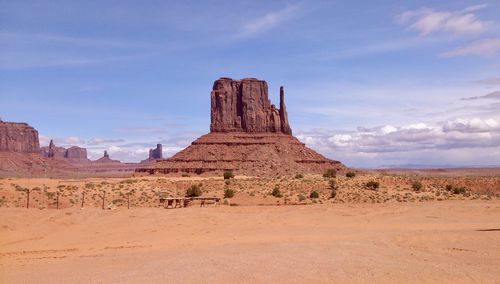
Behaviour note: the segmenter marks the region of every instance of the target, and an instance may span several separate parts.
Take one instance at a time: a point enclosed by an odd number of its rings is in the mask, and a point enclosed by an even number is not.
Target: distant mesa
[[[39,153],[39,144],[38,131],[26,123],[22,123],[8,122],[0,121],[0,151],[8,152],[29,153]]]
[[[56,158],[67,159],[73,162],[87,162],[91,161],[87,158],[87,149],[76,146],[73,146],[67,149],[63,147],[56,147],[52,139],[49,144],[49,146],[41,147],[40,152],[44,157],[49,158]]]
[[[19,176],[72,176],[76,174],[92,175],[99,174],[126,174],[134,171],[137,164],[124,164],[118,161],[110,159],[106,151],[103,157],[97,161],[90,161],[87,156],[87,149],[75,146],[67,148],[56,146],[53,140],[50,141],[49,146],[39,147],[39,139],[37,130],[25,123],[8,122],[0,121],[0,175]]]
[[[163,155],[162,144],[157,144],[156,148],[150,149],[149,150],[149,155],[148,159],[142,160],[141,163],[144,163],[153,161],[161,159],[163,159]]]
[[[210,95],[211,101],[211,116],[210,133],[202,136],[196,140],[188,147],[168,159],[158,160],[152,164],[136,169],[137,173],[159,174],[182,173],[193,173],[197,174],[212,173],[219,173],[229,169],[238,174],[257,176],[270,175],[281,175],[301,173],[321,173],[328,169],[333,168],[340,170],[347,169],[341,162],[328,159],[301,143],[297,138],[293,137],[286,108],[284,88],[280,87],[280,109],[276,108],[269,100],[267,81],[250,78],[238,80],[224,77],[215,81]]]
[[[112,160],[109,155],[107,151],[105,150],[103,155],[104,156],[94,162],[99,163],[121,163],[120,161],[116,160]]]

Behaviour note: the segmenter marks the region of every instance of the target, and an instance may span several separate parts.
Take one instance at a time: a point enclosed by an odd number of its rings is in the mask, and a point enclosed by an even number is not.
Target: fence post
[[[104,210],[105,199],[106,195],[106,191],[103,191],[102,207],[102,210]]]
[[[81,204],[81,208],[82,210],[84,206],[85,192],[86,191],[82,191],[82,199]]]
[[[29,209],[29,205],[30,193],[30,189],[28,188],[26,189],[27,195],[27,207],[25,208]]]

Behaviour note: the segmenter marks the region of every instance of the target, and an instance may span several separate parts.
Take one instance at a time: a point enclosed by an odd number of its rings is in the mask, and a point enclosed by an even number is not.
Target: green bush
[[[315,198],[319,198],[319,193],[316,191],[312,191],[310,194],[310,198],[317,199]]]
[[[232,171],[230,170],[226,170],[228,171],[225,171],[223,175],[225,180],[227,180],[235,177],[234,176],[234,175]]]
[[[186,193],[186,197],[197,197],[202,195],[202,192],[199,186],[197,185],[192,185],[191,187],[187,189]]]
[[[296,174],[295,177],[295,179],[300,179],[304,178],[303,174]]]
[[[346,177],[349,178],[353,178],[357,175],[356,174],[355,172],[348,172],[347,174],[346,172]]]
[[[281,192],[278,187],[275,187],[272,192],[271,195],[278,198],[278,197],[282,197],[283,196]]]
[[[337,173],[338,172],[334,169],[328,169],[323,175],[323,177],[330,178],[335,178]]]
[[[423,188],[423,184],[419,181],[414,181],[412,184],[412,189],[415,191],[419,191]]]
[[[378,189],[380,185],[379,182],[374,181],[370,181],[365,184],[365,187],[370,190],[374,190]]]
[[[224,192],[224,198],[230,198],[234,197],[234,190],[230,189],[225,189]]]

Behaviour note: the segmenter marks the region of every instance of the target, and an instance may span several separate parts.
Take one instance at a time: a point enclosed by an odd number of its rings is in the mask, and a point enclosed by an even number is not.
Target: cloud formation
[[[267,31],[276,27],[286,21],[294,17],[299,10],[300,4],[292,4],[294,5],[289,5],[282,9],[276,11],[270,12],[260,17],[248,22],[244,24],[241,30],[237,36],[239,38],[245,38],[252,37],[256,35]]]
[[[489,86],[493,86],[500,85],[500,77],[491,77],[481,80],[477,81],[478,83]]]
[[[417,32],[422,36],[426,36],[435,33],[450,33],[457,35],[477,34],[486,30],[493,22],[478,19],[473,12],[475,12],[486,7],[486,5],[477,5],[475,6],[468,7],[461,11],[439,11],[428,8],[422,8],[415,10],[406,11],[398,16],[397,19],[400,24],[407,26],[409,30]]]
[[[500,148],[500,125],[499,120],[492,118],[457,118],[434,125],[423,123],[418,123],[400,126],[387,125],[373,128],[360,127],[352,131],[312,131],[299,133],[297,137],[308,146],[335,158],[343,158],[349,160],[349,156],[361,159],[368,155],[373,163],[378,162],[372,158],[379,156],[390,156],[400,158],[409,155],[417,156],[421,154],[420,161],[428,159],[422,153],[432,151],[446,151],[462,149],[476,149],[480,151],[487,148]],[[500,156],[500,152],[496,151],[496,155]],[[447,161],[453,161],[452,156]],[[493,163],[495,158],[491,157]],[[413,158],[414,162],[419,160]]]
[[[492,57],[499,53],[500,53],[500,38],[489,38],[491,39],[486,39],[478,41],[473,42],[469,44],[441,54],[442,57],[453,57],[469,55],[475,55],[488,57]]]
[[[482,96],[477,96],[465,98],[462,98],[462,100],[470,100],[487,99],[500,100],[500,91],[496,91]]]

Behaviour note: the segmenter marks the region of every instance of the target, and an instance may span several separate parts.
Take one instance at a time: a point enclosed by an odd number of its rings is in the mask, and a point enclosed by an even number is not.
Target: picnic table
[[[177,208],[188,207],[194,201],[201,201],[200,203],[200,207],[204,207],[206,205],[207,201],[213,201],[215,206],[219,203],[221,198],[217,197],[160,197],[159,200],[159,206],[162,206],[167,209],[170,208]]]

